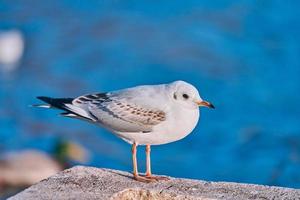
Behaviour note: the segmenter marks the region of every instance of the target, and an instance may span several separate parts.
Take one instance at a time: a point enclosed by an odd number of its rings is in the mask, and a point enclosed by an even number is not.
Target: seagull
[[[198,90],[192,85],[184,81],[179,80],[168,84],[150,85],[145,85],[104,93],[96,93],[84,95],[74,98],[52,98],[41,96],[37,98],[47,103],[46,105],[34,105],[39,107],[52,108],[63,110],[62,116],[80,119],[99,125],[107,129],[120,138],[132,145],[133,178],[138,181],[149,183],[150,182],[169,179],[166,177],[152,175],[151,168],[151,161],[150,157],[151,145],[158,145],[165,144],[180,140],[190,134],[197,124],[200,116],[199,106],[214,108],[213,104],[203,100],[200,96]],[[136,154],[138,145],[146,145],[146,172],[143,176],[138,173],[137,159]]]

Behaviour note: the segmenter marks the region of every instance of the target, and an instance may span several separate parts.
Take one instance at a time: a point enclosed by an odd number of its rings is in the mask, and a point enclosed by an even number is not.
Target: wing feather
[[[96,94],[90,94],[78,97],[79,98],[74,99],[72,103],[83,108],[88,111],[90,115],[97,119],[97,121],[108,128],[116,131],[125,132],[148,132],[152,130],[153,126],[157,125],[166,120],[166,114],[162,110],[156,109],[150,106],[140,105],[134,101],[134,99],[130,97],[128,99],[128,93],[126,97],[114,94],[115,93],[100,93]]]

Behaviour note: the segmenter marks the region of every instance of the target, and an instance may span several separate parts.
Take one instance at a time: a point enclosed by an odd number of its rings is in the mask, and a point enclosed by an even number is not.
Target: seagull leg
[[[156,181],[163,180],[169,180],[169,178],[161,176],[153,176],[151,172],[151,156],[150,158],[151,151],[151,147],[150,145],[146,145],[146,169],[145,178]]]
[[[151,147],[150,145],[146,145],[146,172],[145,176],[147,177],[151,177],[152,176],[151,169],[151,160],[150,155],[151,151]]]
[[[137,177],[138,176],[137,161],[136,154],[137,150],[137,146],[136,143],[133,143],[132,146],[132,154],[133,168],[133,173],[134,177]]]
[[[137,159],[136,155],[137,149],[137,145],[138,144],[134,143],[132,145],[132,153],[133,169],[133,175],[134,179],[138,181],[147,183],[152,182],[156,181],[154,180],[152,180],[145,177],[139,176],[138,172]]]

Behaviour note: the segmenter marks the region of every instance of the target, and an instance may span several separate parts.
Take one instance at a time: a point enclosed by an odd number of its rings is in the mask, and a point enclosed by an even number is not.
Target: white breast
[[[200,115],[199,110],[200,109],[179,109],[174,111],[174,113],[170,113],[170,117],[169,119],[168,117],[166,122],[160,126],[154,128],[153,135],[155,135],[155,138],[159,138],[159,140],[154,142],[153,144],[163,144],[173,142],[181,139],[185,137],[191,133],[197,124]]]
[[[173,109],[168,112],[166,121],[154,127],[152,132],[146,133],[140,133],[142,132],[134,133],[117,133],[118,136],[130,143],[136,142],[137,144],[142,145],[150,144],[151,145],[157,145],[169,143],[179,140],[185,137],[192,132],[195,127],[196,126],[200,116],[199,109],[189,109],[182,108],[178,109]]]

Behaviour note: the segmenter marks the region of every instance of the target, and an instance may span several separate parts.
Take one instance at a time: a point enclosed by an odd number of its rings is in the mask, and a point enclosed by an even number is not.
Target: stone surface
[[[166,199],[177,200],[182,199],[189,200],[196,199],[200,200],[227,199],[237,200],[256,199],[266,200],[271,199],[285,199],[289,200],[294,199],[300,199],[300,190],[287,188],[274,187],[249,184],[243,184],[223,182],[209,182],[196,180],[176,178],[172,178],[168,181],[164,181],[153,183],[143,183],[133,180],[130,173],[114,170],[78,166],[61,172],[32,186],[20,193],[10,198],[10,200],[53,199],[99,199],[103,200],[110,199],[114,200],[121,199],[127,200],[132,199],[144,199],[142,200],[153,199],[157,200]]]

